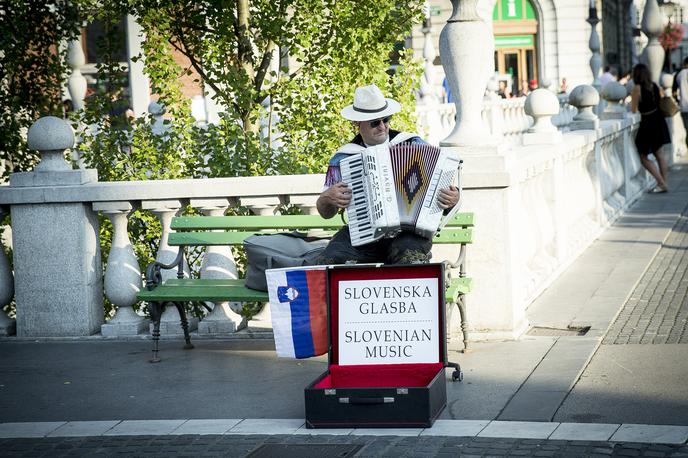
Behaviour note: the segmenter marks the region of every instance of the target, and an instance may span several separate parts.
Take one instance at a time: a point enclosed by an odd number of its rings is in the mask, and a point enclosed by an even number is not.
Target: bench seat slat
[[[257,233],[253,231],[229,231],[227,232],[180,232],[170,233],[168,241],[169,245],[173,246],[190,245],[196,246],[227,245],[241,245],[246,238]],[[317,235],[320,237],[331,237],[335,231],[319,231]],[[283,232],[285,231],[266,231],[259,234],[266,234]]]
[[[191,301],[205,301],[220,302],[224,301],[237,302],[268,302],[268,293],[247,288],[242,285],[197,285],[162,285],[150,291],[146,290],[140,291],[137,296],[139,300],[146,301],[182,301],[186,302]]]
[[[137,296],[139,300],[146,301],[219,301],[242,302],[267,302],[269,293],[245,288],[243,279],[169,279],[162,285],[150,291],[146,290],[140,291]],[[464,277],[452,279],[445,295],[445,301],[455,303],[459,295],[468,293],[471,289],[472,279]]]

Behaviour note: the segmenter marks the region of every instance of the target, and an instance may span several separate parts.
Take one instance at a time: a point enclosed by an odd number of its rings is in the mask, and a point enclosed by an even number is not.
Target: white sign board
[[[437,278],[414,278],[410,279],[352,280],[339,282],[338,299],[339,330],[338,335],[339,365],[348,365],[423,363],[435,363],[441,361],[439,350],[438,283]]]

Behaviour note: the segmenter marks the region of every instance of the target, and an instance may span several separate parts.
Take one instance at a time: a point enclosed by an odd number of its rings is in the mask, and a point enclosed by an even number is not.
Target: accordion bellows
[[[352,189],[352,202],[346,210],[353,247],[358,246],[398,234],[402,230],[411,231],[430,239],[443,224],[443,210],[438,206],[437,197],[439,190],[450,186],[460,166],[460,161],[456,156],[431,145],[423,144],[403,144],[391,146],[387,143],[367,148],[362,152],[352,155],[341,161],[340,166],[342,178]]]

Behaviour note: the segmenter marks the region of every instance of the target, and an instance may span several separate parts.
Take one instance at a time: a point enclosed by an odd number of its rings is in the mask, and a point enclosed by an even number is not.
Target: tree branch
[[[172,36],[168,41],[171,45],[189,59],[190,63],[202,79],[203,84],[210,86],[216,94],[222,94],[223,92],[220,87],[211,80],[203,69],[199,62],[189,49],[189,48],[184,39],[185,35],[182,29],[177,29],[174,34],[181,43],[181,47],[174,41]],[[236,103],[231,103],[238,112],[240,108]]]
[[[261,60],[261,62],[255,77],[254,83],[254,87],[256,91],[260,91],[264,80],[270,65],[273,56],[273,52],[275,48],[275,41],[270,40],[267,45],[266,49]]]

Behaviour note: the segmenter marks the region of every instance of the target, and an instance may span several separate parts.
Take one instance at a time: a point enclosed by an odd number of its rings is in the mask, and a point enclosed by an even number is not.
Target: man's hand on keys
[[[440,208],[445,209],[452,208],[458,203],[460,195],[458,188],[454,186],[450,186],[449,188],[441,189],[438,195],[438,203]]]
[[[333,185],[325,191],[323,193],[330,203],[338,208],[347,208],[351,202],[352,196],[352,192],[346,183],[342,182]]]

